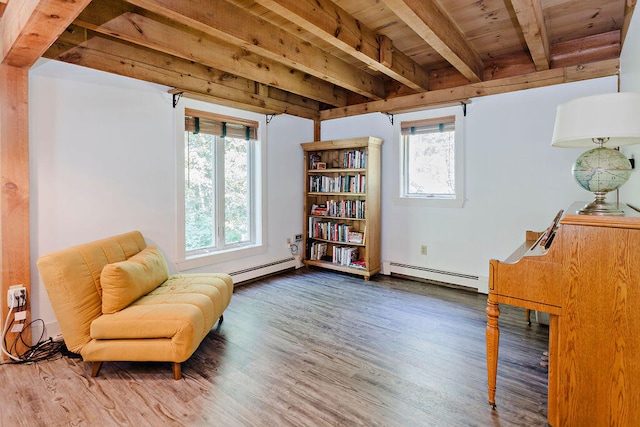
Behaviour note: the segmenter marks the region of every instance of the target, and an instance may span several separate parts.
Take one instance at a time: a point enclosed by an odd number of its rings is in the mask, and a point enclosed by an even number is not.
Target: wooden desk
[[[574,214],[585,204],[579,203],[571,206],[558,225],[552,243],[548,249],[535,244],[540,233],[528,233],[525,243],[503,262],[491,260],[487,311],[488,319],[486,332],[489,403],[495,407],[496,381],[499,340],[499,303],[550,313],[549,338],[548,419],[551,426],[637,426],[640,421],[640,214],[628,208],[624,217],[604,216],[589,216]]]

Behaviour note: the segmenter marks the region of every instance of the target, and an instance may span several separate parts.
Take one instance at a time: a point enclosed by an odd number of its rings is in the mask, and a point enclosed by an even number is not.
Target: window
[[[462,203],[462,155],[456,129],[456,116],[450,116],[400,122],[400,138],[402,151],[401,184],[401,198],[412,199],[445,201],[435,205],[446,206],[454,206]]]
[[[184,259],[196,258],[260,246],[261,241],[260,196],[258,122],[225,116],[186,108],[184,116]]]

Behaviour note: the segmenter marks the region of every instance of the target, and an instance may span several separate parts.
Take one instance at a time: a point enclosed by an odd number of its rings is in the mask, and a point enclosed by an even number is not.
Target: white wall
[[[142,231],[149,243],[157,244],[171,264],[175,261],[176,223],[176,175],[173,107],[165,87],[52,61],[32,68],[30,79],[30,121],[32,238],[32,317],[41,318],[50,326],[49,335],[55,335],[57,325],[34,263],[40,254],[135,229]],[[462,209],[412,207],[397,203],[399,148],[387,115],[375,114],[323,122],[322,139],[331,139],[370,135],[383,138],[382,259],[486,277],[489,258],[503,259],[523,241],[525,229],[543,230],[557,211],[578,199],[589,200],[591,196],[574,183],[569,170],[580,150],[553,149],[549,146],[557,104],[577,97],[616,90],[616,78],[609,78],[474,99],[464,120],[466,155],[466,201]],[[313,122],[285,115],[275,117],[267,127],[267,254],[213,266],[197,271],[233,271],[289,256],[286,239],[302,231],[302,151],[298,143],[313,140]],[[418,255],[421,244],[429,245],[429,256]],[[402,115],[396,115],[393,120],[402,121]]]
[[[58,333],[57,324],[34,262],[39,256],[55,250],[133,230],[140,230],[149,244],[157,244],[166,257],[173,272],[176,252],[176,175],[174,117],[172,98],[165,87],[53,61],[38,64],[30,72],[30,123],[32,302],[32,317],[44,319],[51,337]],[[313,140],[313,125],[311,121],[288,116],[276,116],[267,127],[267,233],[268,249],[265,254],[247,259],[215,265],[197,270],[230,272],[291,256],[285,240],[302,231],[302,153],[298,143]],[[221,107],[219,113],[231,115],[238,111]]]
[[[632,19],[621,54],[620,62],[621,64],[621,91],[626,92],[640,92],[640,12],[636,10]],[[636,168],[629,180],[620,190],[622,200],[638,208],[640,207],[640,145],[624,147],[623,151],[630,156],[632,155],[636,161]]]
[[[571,177],[571,166],[582,150],[552,148],[550,144],[557,105],[576,97],[616,91],[617,79],[612,77],[473,99],[467,110],[467,116],[464,121],[466,159],[465,202],[463,208],[441,208],[409,206],[398,202],[399,188],[399,142],[387,117],[376,113],[358,117],[325,121],[322,125],[322,140],[367,135],[383,138],[382,205],[382,260],[483,277],[478,288],[485,293],[489,258],[504,259],[523,242],[526,229],[543,231],[557,212],[577,200],[590,201],[593,196],[579,187]],[[420,255],[420,247],[425,243],[428,248],[428,256]],[[441,109],[441,115],[449,115],[453,109]],[[402,121],[404,115],[395,115],[394,123]]]

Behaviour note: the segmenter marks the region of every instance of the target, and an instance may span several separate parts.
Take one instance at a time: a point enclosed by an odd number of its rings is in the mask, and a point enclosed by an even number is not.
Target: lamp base
[[[595,200],[585,206],[577,213],[585,215],[606,215],[619,216],[623,216],[626,214],[615,204],[607,203],[605,200],[606,193],[595,193]]]

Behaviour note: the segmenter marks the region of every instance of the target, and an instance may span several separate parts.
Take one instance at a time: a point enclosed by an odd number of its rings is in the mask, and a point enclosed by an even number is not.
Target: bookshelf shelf
[[[330,195],[337,196],[341,196],[358,197],[358,196],[362,197],[366,197],[368,193],[356,192],[308,192],[309,197],[310,196],[325,196]]]
[[[351,174],[358,173],[362,174],[366,173],[366,168],[332,168],[328,169],[309,169],[308,172],[309,175],[321,174],[342,173],[346,173]]]
[[[306,265],[324,268],[362,276],[367,280],[380,271],[380,217],[381,139],[372,137],[357,138],[303,143],[305,179],[304,188],[304,209],[303,258]],[[342,241],[351,239],[355,241]]]
[[[342,217],[338,216],[334,216],[316,215],[309,215],[310,217],[323,219],[341,221],[365,221],[365,218]]]

